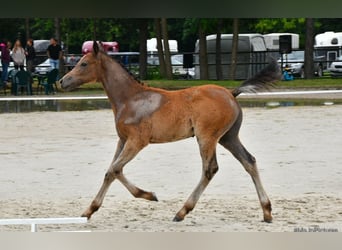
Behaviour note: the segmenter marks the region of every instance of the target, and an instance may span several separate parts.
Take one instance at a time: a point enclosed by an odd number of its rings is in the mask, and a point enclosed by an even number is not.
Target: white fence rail
[[[47,224],[72,224],[87,223],[87,218],[85,217],[69,217],[67,218],[38,218],[18,219],[0,219],[0,225],[31,225],[31,232],[37,232],[38,230],[38,225]]]

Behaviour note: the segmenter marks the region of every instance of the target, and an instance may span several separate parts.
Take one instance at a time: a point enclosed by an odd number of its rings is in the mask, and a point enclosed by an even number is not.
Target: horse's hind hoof
[[[264,222],[268,223],[272,223],[273,218],[271,217],[273,216],[264,216]]]
[[[264,222],[268,223],[272,223],[272,218],[270,219],[264,219]]]
[[[177,215],[176,215],[173,220],[173,222],[180,222],[184,220],[185,219],[181,217]]]

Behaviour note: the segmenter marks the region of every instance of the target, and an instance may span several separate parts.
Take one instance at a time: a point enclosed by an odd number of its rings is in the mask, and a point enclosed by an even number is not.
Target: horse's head
[[[100,71],[98,65],[99,67],[99,61],[98,56],[100,49],[96,41],[94,41],[93,46],[93,51],[83,56],[73,69],[68,73],[59,81],[63,90],[70,91],[81,85],[85,83],[94,82],[98,80],[98,76]]]

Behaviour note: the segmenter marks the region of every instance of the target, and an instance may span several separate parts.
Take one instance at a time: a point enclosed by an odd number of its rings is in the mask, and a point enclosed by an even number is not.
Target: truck
[[[104,41],[106,42],[101,42],[102,45],[104,50],[109,54],[115,52],[119,52],[119,43],[115,41]],[[82,45],[82,54],[84,55],[92,51],[93,45],[93,41],[85,41]]]
[[[263,35],[256,33],[251,34],[239,34],[238,39],[238,54],[236,72],[235,79],[246,79],[252,76],[262,69],[267,62],[267,49]],[[233,36],[233,34],[221,34],[221,57],[223,78],[228,80],[230,70]],[[217,79],[216,72],[216,43],[217,35],[214,34],[206,36],[207,48],[208,61],[209,79]],[[199,40],[197,40],[195,46],[194,60],[195,70],[195,79],[200,79],[199,52]]]

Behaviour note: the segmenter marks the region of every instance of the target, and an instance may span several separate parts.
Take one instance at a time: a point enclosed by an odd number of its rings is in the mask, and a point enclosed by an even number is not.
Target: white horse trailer
[[[342,55],[342,32],[336,32],[328,31],[328,32],[317,34],[315,37],[315,43],[314,47],[315,51],[315,56],[318,57],[322,58],[323,64],[325,69],[329,68],[331,63],[337,59],[338,57]]]
[[[252,76],[265,66],[267,51],[264,38],[261,34],[256,33],[254,34],[239,34],[238,41],[238,51],[236,72],[235,79],[246,79]],[[233,38],[233,34],[221,34],[221,63],[223,78],[228,80],[231,64],[231,58]],[[206,36],[208,63],[209,79],[217,79],[216,72],[216,42],[217,34]],[[194,62],[195,68],[195,79],[200,79],[199,52],[199,40],[196,41],[195,48]]]
[[[298,50],[299,48],[299,34],[291,33],[271,33],[263,35],[267,49],[271,51],[279,51],[279,36],[284,35],[290,35],[291,37],[291,45],[293,50]]]
[[[147,52],[149,56],[156,56],[158,52],[157,45],[157,40],[156,38],[152,38],[147,40]],[[174,54],[178,53],[178,44],[177,40],[170,40],[168,41],[169,45],[170,53]],[[164,43],[162,38],[162,42],[163,52],[164,50]]]

